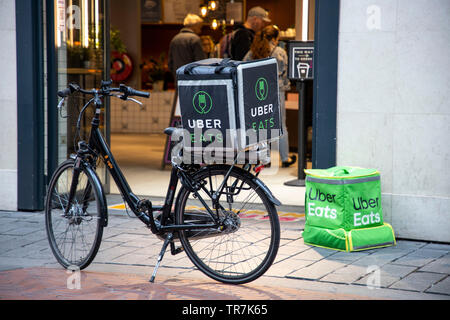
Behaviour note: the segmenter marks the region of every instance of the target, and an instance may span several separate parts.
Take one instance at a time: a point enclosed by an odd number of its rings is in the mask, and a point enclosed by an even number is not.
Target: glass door
[[[55,34],[55,49],[57,91],[68,87],[68,83],[75,83],[85,89],[98,88],[102,79],[109,78],[105,52],[107,47],[105,38],[106,23],[105,4],[106,0],[54,0]],[[79,112],[83,106],[90,98],[75,94],[69,98],[58,116],[58,149],[57,153],[58,163],[65,161],[75,151],[78,141],[83,140],[87,141],[91,120],[95,111],[92,107],[87,109],[81,122],[81,129],[78,134],[76,127]],[[99,166],[98,173],[103,182],[106,182],[106,174],[102,162]],[[104,117],[101,122],[101,130],[107,135]],[[101,115],[105,115],[104,109]]]

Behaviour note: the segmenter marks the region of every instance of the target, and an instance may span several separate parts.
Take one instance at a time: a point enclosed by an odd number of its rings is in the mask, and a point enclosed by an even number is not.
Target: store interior
[[[209,36],[216,50],[209,55],[213,57],[218,57],[218,44],[223,36],[232,31],[234,23],[243,22],[249,9],[259,5],[268,11],[273,24],[277,25],[281,31],[280,46],[285,46],[288,40],[299,40],[302,30],[300,10],[303,1],[296,0],[262,1],[249,0],[239,1],[203,1],[199,0],[181,1],[166,0],[156,1],[132,1],[110,0],[111,50],[111,72],[114,80],[151,93],[150,99],[139,99],[143,106],[111,98],[110,113],[110,144],[117,161],[134,192],[139,195],[164,196],[170,173],[170,165],[164,156],[167,143],[167,138],[162,131],[173,122],[174,79],[167,67],[167,59],[170,41],[182,27],[182,20],[189,11],[201,15],[201,8],[204,4],[208,9],[204,21],[201,36]],[[272,166],[263,170],[260,176],[282,203],[288,205],[303,205],[303,197],[299,197],[301,187],[288,186],[283,183],[298,178],[298,162],[287,168],[282,168],[277,152],[272,154]],[[298,137],[298,109],[299,99],[294,82],[286,96],[287,124],[289,135],[289,148],[291,153],[297,155]],[[307,113],[306,163],[303,167],[310,167],[312,131],[311,127],[312,83],[308,88],[306,97]],[[312,41],[314,28],[314,1],[310,0],[308,10],[309,19],[307,37]],[[119,193],[115,185],[111,182],[110,193]],[[211,6],[212,2],[218,9],[212,10]]]

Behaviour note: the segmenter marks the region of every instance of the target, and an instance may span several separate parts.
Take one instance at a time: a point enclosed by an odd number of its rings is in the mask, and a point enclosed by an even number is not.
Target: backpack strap
[[[215,69],[214,72],[216,73],[220,73],[224,68],[229,66],[233,66],[232,61],[231,63],[231,58],[226,58],[221,61]]]
[[[236,63],[229,58],[225,58],[221,62],[209,64],[208,65],[196,63],[192,63],[185,67],[184,72],[184,74],[192,74],[193,69],[199,66],[214,66],[216,67],[214,71],[214,73],[220,73],[223,69],[227,67],[231,67],[236,65]]]

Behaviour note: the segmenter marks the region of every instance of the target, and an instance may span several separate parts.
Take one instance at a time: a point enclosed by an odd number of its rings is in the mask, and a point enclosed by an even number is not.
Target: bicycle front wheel
[[[102,196],[94,185],[94,177],[85,169],[81,170],[78,180],[73,201],[69,204],[69,192],[71,187],[74,174],[74,160],[67,160],[58,167],[53,176],[50,182],[46,202],[45,213],[46,229],[49,242],[53,253],[59,263],[66,268],[78,267],[80,270],[85,268],[91,263],[98,251],[100,245],[103,232],[103,225],[101,221],[100,203],[99,202]]]
[[[280,238],[280,228],[276,208],[269,200],[266,194],[254,181],[254,176],[239,168],[233,168],[219,196],[219,205],[213,205],[212,196],[220,187],[230,167],[225,165],[208,166],[194,175],[195,180],[203,186],[197,195],[183,187],[177,197],[176,224],[212,224],[213,220],[200,199],[203,199],[220,221],[220,226],[216,228],[185,230],[179,232],[180,241],[187,255],[197,268],[210,277],[218,281],[233,284],[240,284],[252,281],[264,274],[273,262],[277,254]]]

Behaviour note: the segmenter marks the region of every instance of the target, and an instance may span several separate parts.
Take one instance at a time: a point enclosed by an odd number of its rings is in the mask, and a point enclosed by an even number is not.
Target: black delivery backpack
[[[196,152],[201,151],[206,147],[213,147],[227,151],[243,151],[262,142],[269,142],[280,137],[282,133],[281,116],[279,100],[278,75],[278,66],[275,58],[269,58],[244,62],[227,59],[210,58],[185,65],[177,70],[177,82],[182,124],[185,134],[183,141],[183,146],[186,150]]]

